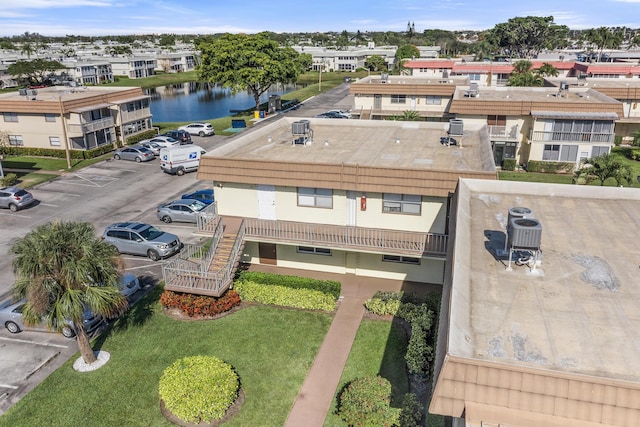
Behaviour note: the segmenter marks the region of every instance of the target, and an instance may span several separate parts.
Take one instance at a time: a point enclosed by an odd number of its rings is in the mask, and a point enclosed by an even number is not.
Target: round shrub
[[[174,415],[184,421],[193,423],[208,422],[223,418],[227,410],[235,401],[238,397],[239,389],[239,378],[230,365],[215,357],[203,356],[195,356],[179,359],[165,370],[160,378],[159,389],[160,397],[163,401],[166,408]]]
[[[350,426],[360,427],[371,426],[390,426],[396,424],[399,416],[398,410],[390,407],[391,394],[392,388],[391,383],[386,379],[380,376],[374,377],[366,377],[353,380],[342,393],[340,397],[340,403],[339,416]]]

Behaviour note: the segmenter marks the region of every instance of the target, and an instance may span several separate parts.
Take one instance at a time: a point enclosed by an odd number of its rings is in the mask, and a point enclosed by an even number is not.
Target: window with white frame
[[[429,105],[441,105],[442,99],[442,97],[441,96],[431,95],[427,95],[426,98],[426,104]]]
[[[469,81],[480,81],[481,79],[481,74],[479,73],[472,73],[468,74]]]
[[[4,122],[18,122],[18,114],[14,112],[4,112],[3,114],[4,118]]]
[[[383,213],[394,213],[416,215],[421,215],[421,196],[417,195],[398,194],[388,193],[383,193]]]
[[[44,114],[45,118],[45,121],[48,122],[55,122],[56,120],[56,115],[51,113],[46,113]]]
[[[304,246],[298,246],[297,248],[297,252],[299,253],[310,254],[318,255],[331,256],[332,254],[331,249],[325,248],[308,247]]]
[[[609,147],[605,146],[593,146],[592,149],[591,157],[597,157],[605,154],[609,154]]]
[[[60,138],[58,137],[49,137],[51,147],[52,146],[59,146],[61,145]]]
[[[393,104],[405,104],[406,102],[406,95],[394,94],[396,95],[390,95],[390,102]]]
[[[23,146],[24,144],[22,135],[9,135],[9,145],[14,146]]]
[[[383,255],[382,257],[382,261],[385,262],[389,262],[402,263],[407,264],[420,265],[420,258],[403,256],[393,255]]]
[[[332,208],[332,204],[333,196],[331,189],[298,187],[298,206],[303,206],[325,208]]]

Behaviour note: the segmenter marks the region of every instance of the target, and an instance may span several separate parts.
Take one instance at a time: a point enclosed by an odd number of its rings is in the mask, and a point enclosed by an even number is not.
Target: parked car
[[[154,155],[155,156],[159,156],[160,154],[160,150],[162,147],[158,144],[155,142],[146,142],[142,141],[138,144],[150,150]]]
[[[213,189],[203,189],[201,190],[197,190],[193,192],[184,194],[180,197],[183,199],[193,199],[198,200],[207,205],[208,205],[214,202],[214,194]]]
[[[327,114],[336,114],[346,116],[347,118],[351,118],[352,116],[350,112],[342,110],[336,109],[334,110],[330,110],[324,113]]]
[[[213,126],[209,123],[195,122],[180,127],[177,129],[186,131],[192,135],[197,135],[202,137],[205,136],[210,136],[215,134]]]
[[[118,284],[118,287],[122,295],[129,299],[136,292],[141,289],[139,279],[133,274],[129,273],[125,273],[121,278]]]
[[[162,148],[176,146],[180,145],[180,141],[171,137],[165,136],[157,136],[155,137],[141,141],[141,143],[154,143],[158,145]]]
[[[28,206],[34,202],[35,200],[30,192],[15,186],[0,188],[0,208],[8,208],[14,212],[20,209]]]
[[[167,223],[176,222],[189,222],[196,223],[199,214],[207,205],[199,200],[189,199],[181,199],[159,205],[157,209],[157,218]]]
[[[165,136],[170,137],[179,141],[182,145],[187,144],[191,144],[192,142],[191,136],[187,131],[183,130],[170,130],[158,136]]]
[[[27,300],[12,301],[14,300],[8,300],[0,304],[0,324],[4,326],[10,333],[18,333],[22,331],[27,330],[50,332],[55,332],[49,328],[44,321],[34,326],[27,326],[24,321],[22,313]],[[83,315],[83,325],[86,332],[90,335],[94,333],[97,329],[105,323],[105,320],[100,316],[93,314],[90,310],[86,309]],[[60,331],[62,335],[68,338],[73,338],[76,334],[76,330],[73,322],[67,321]]]
[[[147,148],[140,145],[131,145],[133,146],[124,147],[116,150],[113,156],[115,160],[130,160],[135,161],[139,163],[149,161],[155,159],[155,156],[152,151]]]
[[[178,236],[163,231],[149,224],[137,222],[122,222],[109,225],[105,230],[102,236],[102,240],[107,243],[112,245],[121,253],[146,256],[155,261],[171,256],[180,250],[183,246]]]
[[[347,115],[339,113],[335,111],[329,111],[322,113],[315,116],[313,117],[320,118],[325,118],[342,119],[346,119],[350,118]]]

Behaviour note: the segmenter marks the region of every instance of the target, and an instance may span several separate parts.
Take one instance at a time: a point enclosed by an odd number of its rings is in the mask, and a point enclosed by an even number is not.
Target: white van
[[[180,176],[187,172],[195,171],[198,169],[200,160],[201,154],[206,152],[199,145],[181,145],[180,146],[166,147],[161,148],[160,152],[161,168],[164,171],[171,174],[176,174]]]

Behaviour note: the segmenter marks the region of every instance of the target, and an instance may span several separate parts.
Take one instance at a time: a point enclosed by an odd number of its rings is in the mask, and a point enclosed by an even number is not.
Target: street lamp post
[[[58,97],[60,114],[63,131],[64,144],[67,163],[67,168],[70,169],[71,167],[70,149],[69,144],[67,132],[66,122],[64,114],[64,110],[62,101],[62,97],[68,92],[62,92]]]

